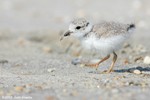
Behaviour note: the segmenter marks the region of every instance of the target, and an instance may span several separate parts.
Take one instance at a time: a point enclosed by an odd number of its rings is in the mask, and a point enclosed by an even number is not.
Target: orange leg
[[[109,73],[113,71],[113,68],[115,63],[117,59],[117,55],[114,51],[113,53],[114,57],[113,55],[113,61],[111,65],[108,70],[103,73]]]
[[[95,67],[97,71],[97,69],[98,67],[100,63],[101,63],[110,58],[110,55],[107,56],[98,62],[94,64],[85,64],[85,66]]]

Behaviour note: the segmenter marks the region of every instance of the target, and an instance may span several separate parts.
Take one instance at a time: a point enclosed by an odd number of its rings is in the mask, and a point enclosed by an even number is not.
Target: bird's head
[[[89,23],[86,19],[82,18],[79,18],[75,19],[71,22],[69,26],[69,30],[65,32],[64,37],[69,36],[73,36],[80,39],[81,38],[82,38],[88,33],[92,30],[92,24],[91,26],[90,21]]]

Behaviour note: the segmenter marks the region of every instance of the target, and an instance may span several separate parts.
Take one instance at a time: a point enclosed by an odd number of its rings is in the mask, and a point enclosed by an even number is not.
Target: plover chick
[[[111,64],[109,69],[105,72],[108,73],[109,73],[113,71],[113,68],[115,63],[117,59],[117,54],[114,52],[121,48],[126,39],[127,40],[131,34],[133,29],[135,29],[135,25],[133,24],[124,24],[116,22],[108,22],[104,21],[97,24],[92,24],[85,19],[83,18],[77,18],[72,21],[69,27],[69,30],[62,36],[64,37],[69,36],[73,36],[80,40],[83,47],[89,50],[93,50],[97,52],[99,54],[104,56],[104,58],[98,62],[94,64],[86,63],[85,65],[87,66],[96,67],[96,69],[98,68],[99,64],[103,62],[109,58],[110,58],[110,54],[113,54],[113,59],[112,64]]]

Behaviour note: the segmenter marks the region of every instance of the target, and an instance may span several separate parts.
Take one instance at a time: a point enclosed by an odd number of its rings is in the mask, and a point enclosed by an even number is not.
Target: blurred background
[[[10,43],[15,43],[11,45],[16,45],[31,46],[36,47],[37,44],[41,50],[45,50],[49,52],[53,51],[60,52],[64,51],[67,52],[72,49],[72,45],[75,40],[71,38],[66,39],[61,42],[59,41],[60,37],[68,28],[70,21],[75,18],[80,17],[84,17],[92,23],[96,23],[102,20],[115,21],[128,24],[131,23],[135,23],[136,27],[136,30],[133,35],[131,39],[129,40],[131,44],[135,45],[136,44],[140,44],[148,48],[150,47],[149,39],[150,37],[150,10],[150,1],[146,0],[114,0],[116,1],[108,0],[54,0],[56,1],[50,0],[29,0],[31,1],[25,0],[0,0],[0,37],[1,41],[6,41],[2,45],[4,46]],[[74,52],[80,52],[80,48]],[[75,46],[79,46],[79,42]]]
[[[137,32],[135,34],[135,39],[141,39],[145,40],[145,38],[149,38],[150,24],[150,1],[148,0],[114,0],[116,1],[108,0],[54,0],[56,1],[50,0],[29,0],[31,1],[25,0],[0,0],[0,36],[6,35],[7,33],[9,38],[10,34],[15,36],[15,37],[23,35],[23,33],[27,34],[28,33],[34,35],[41,37],[39,36],[46,34],[46,33],[50,35],[50,37],[56,36],[60,31],[64,31],[67,30],[69,23],[73,18],[80,17],[84,17],[91,21],[92,23],[97,22],[102,20],[115,21],[126,23],[135,23],[137,28]],[[8,33],[9,30],[9,35]]]
[[[115,21],[126,23],[135,23],[137,27],[137,32],[135,36],[137,40],[137,38],[147,38],[149,35],[150,27],[149,29],[150,23],[150,1],[148,0],[114,0],[116,1],[108,0],[54,0],[56,1],[50,0],[29,0],[31,1],[25,0],[0,0],[0,28],[1,34],[8,31],[12,34],[17,34],[21,36],[21,33],[28,33],[36,31],[40,32],[43,31],[50,31],[47,33],[55,35],[61,31],[67,30],[69,23],[73,18],[80,17],[84,17],[91,21],[92,23],[97,22],[102,20]],[[47,34],[44,32],[42,32],[42,34]],[[36,32],[35,35],[37,34]]]
[[[56,1],[50,0],[29,0],[31,1],[23,0],[0,0],[0,28],[1,30],[6,29],[13,31],[23,31],[42,30],[47,29],[52,30],[56,30],[56,31],[67,28],[69,21],[76,17],[85,17],[93,21],[106,20],[115,20],[121,22],[127,22],[132,23],[130,22],[135,22],[136,24],[144,29],[148,29],[149,24],[150,8],[149,6],[150,2],[149,0],[117,0],[113,1],[109,0],[54,0]]]
[[[150,23],[150,1],[146,0],[89,0],[54,0],[56,1],[50,0],[29,0],[31,1],[25,0],[0,0],[0,37],[1,45],[5,47],[1,50],[2,51],[6,52],[6,47],[13,50],[15,44],[18,48],[21,44],[21,46],[29,47],[30,50],[35,49],[46,52],[55,52],[59,53],[66,52],[71,52],[72,55],[78,56],[81,49],[78,42],[74,42],[77,40],[71,38],[67,38],[60,42],[59,40],[64,31],[68,29],[69,24],[71,20],[77,17],[84,17],[92,23],[96,23],[104,20],[111,21],[115,21],[128,24],[131,23],[135,23],[136,29],[131,39],[128,40],[130,44],[135,45],[143,45],[139,47],[135,46],[135,48],[150,48],[149,37],[150,39],[150,27],[149,29]],[[11,44],[12,48],[6,45]]]
[[[148,100],[150,91],[150,74],[147,74],[150,70],[149,66],[150,64],[150,16],[150,0],[0,0],[0,95],[12,95],[18,93],[27,94],[25,93],[38,94],[32,97],[46,96],[44,94],[48,95],[52,94],[61,99],[68,96],[71,98],[77,96],[82,96],[76,100],[84,99],[84,96],[88,97],[97,98],[95,100],[101,99],[100,95],[107,100],[110,96],[115,97],[111,100],[116,100],[117,97],[127,100],[136,100],[145,96]],[[88,68],[84,68],[80,66],[75,66],[71,64],[72,59],[79,57],[87,57],[81,50],[82,50],[78,41],[72,38],[66,38],[62,41],[59,40],[64,31],[68,30],[69,22],[76,17],[84,17],[92,23],[96,23],[102,20],[115,21],[128,24],[131,23],[135,23],[136,29],[131,38],[126,42],[121,50],[117,52],[118,54],[118,60],[116,64],[115,70],[119,70],[113,73],[105,75],[94,72],[95,70]],[[103,64],[99,71],[106,70],[111,60]],[[134,71],[128,71],[131,69],[135,69],[140,66],[139,73],[131,74]],[[90,55],[89,58],[98,58]],[[38,98],[34,100],[45,100]],[[143,75],[136,75],[141,73]],[[48,100],[54,100],[52,99],[45,99]],[[147,72],[145,75],[144,72]]]

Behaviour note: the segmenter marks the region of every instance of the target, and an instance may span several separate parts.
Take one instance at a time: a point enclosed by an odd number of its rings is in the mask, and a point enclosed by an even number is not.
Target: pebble
[[[42,86],[36,86],[34,87],[40,90],[44,89],[43,88]]]
[[[67,92],[67,90],[65,89],[63,89],[63,92]]]
[[[106,84],[110,82],[110,80],[109,79],[105,79],[104,82],[104,84]]]
[[[46,70],[49,72],[53,72],[57,70],[54,68],[50,68]]]
[[[117,80],[125,78],[127,77],[123,76],[117,76],[113,78],[115,79],[113,80]]]
[[[145,87],[149,84],[145,83],[141,83],[142,88],[143,87]]]
[[[43,47],[43,51],[46,53],[51,53],[52,52],[52,48],[48,47]]]
[[[81,63],[81,59],[77,58],[75,59],[73,59],[71,63],[74,65],[80,64]]]
[[[136,70],[133,71],[134,74],[141,74],[141,71],[136,69]]]
[[[139,62],[144,59],[142,58],[144,57],[139,56],[141,57],[136,57],[134,60],[134,62]]]
[[[27,84],[25,85],[26,89],[25,88],[24,92],[29,93],[31,92],[33,88],[32,85],[33,84]]]
[[[22,37],[19,37],[17,41],[19,45],[23,46],[24,45],[29,44],[29,41]]]
[[[129,82],[125,82],[124,84],[125,86],[129,86]]]
[[[125,59],[124,62],[124,64],[129,64],[130,63],[128,59]]]
[[[48,96],[44,98],[47,100],[54,100],[56,99],[52,96]]]
[[[18,86],[14,87],[15,90],[19,92],[21,92],[25,89],[24,88],[23,86]]]
[[[79,57],[81,55],[81,51],[74,51],[73,54],[73,56]]]
[[[97,88],[100,88],[99,84],[98,86],[97,84]]]
[[[85,67],[85,64],[80,64],[80,67]]]
[[[135,74],[141,74],[142,72],[140,70],[136,69],[132,69],[128,71]]]
[[[128,43],[125,43],[123,47],[126,48],[130,47],[132,46]]]
[[[29,88],[27,88],[23,91],[26,93],[31,93],[33,91]]]
[[[34,85],[30,84],[26,84],[26,86],[25,84],[26,88],[28,88]]]
[[[143,63],[146,64],[150,64],[150,57],[148,56],[147,55],[144,59]]]

